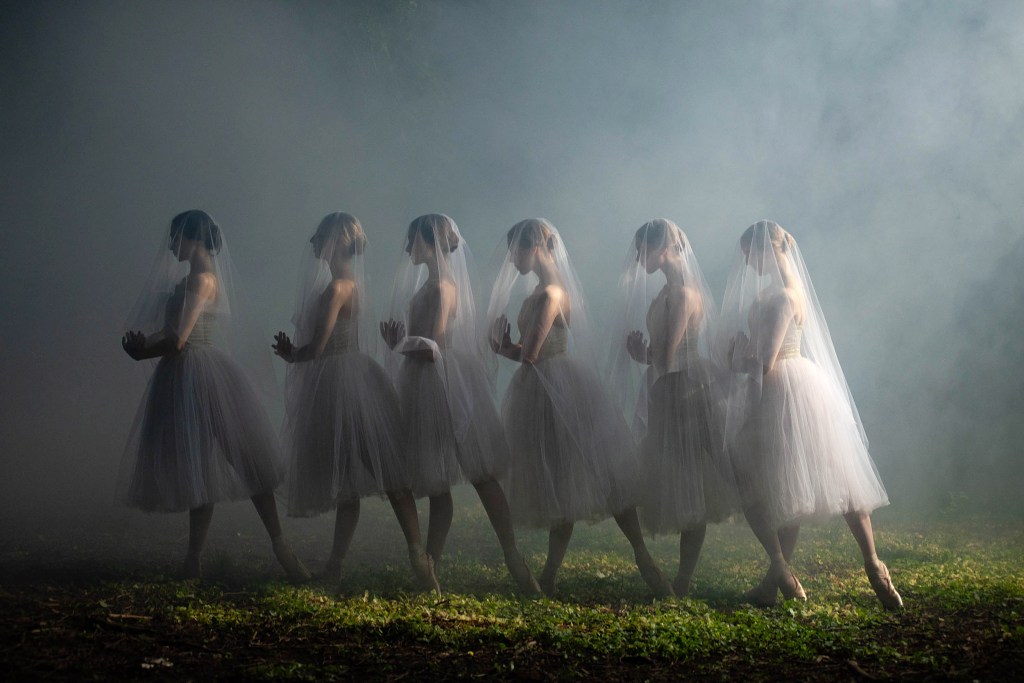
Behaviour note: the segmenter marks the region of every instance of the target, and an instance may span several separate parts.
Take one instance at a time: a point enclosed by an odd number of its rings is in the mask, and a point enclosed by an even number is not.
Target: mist
[[[621,260],[633,231],[651,217],[667,216],[686,230],[714,292],[720,297],[740,232],[759,218],[775,219],[798,238],[894,508],[906,509],[956,494],[991,504],[993,491],[1011,499],[1006,477],[1020,474],[1020,394],[1024,365],[1020,342],[1021,181],[1024,177],[1024,6],[1019,3],[853,2],[350,2],[6,2],[0,10],[0,199],[2,203],[0,444],[6,474],[1,485],[4,519],[77,506],[112,507],[117,468],[149,367],[131,362],[119,346],[123,323],[171,216],[190,207],[206,209],[221,223],[269,346],[274,330],[289,329],[298,257],[321,216],[340,209],[359,216],[369,236],[369,294],[384,304],[409,219],[430,211],[450,214],[483,264],[508,227],[524,217],[546,216],[561,230],[598,322],[608,316]]]

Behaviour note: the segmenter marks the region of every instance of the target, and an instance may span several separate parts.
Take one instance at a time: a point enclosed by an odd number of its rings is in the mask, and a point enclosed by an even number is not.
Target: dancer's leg
[[[388,496],[407,543],[410,562],[417,581],[417,585],[422,589],[440,592],[440,588],[434,573],[433,564],[429,556],[424,552],[418,514],[414,498],[408,490],[389,492]]]
[[[201,555],[212,519],[214,507],[212,504],[191,509],[189,513],[189,538],[187,552],[179,573],[180,578],[186,579],[201,578]]]
[[[345,502],[340,502],[337,507],[332,548],[324,572],[324,578],[330,580],[340,580],[341,564],[349,549],[360,515],[360,503],[359,499]]]
[[[890,574],[885,564],[877,558],[875,548],[871,520],[868,512],[854,511],[844,515],[848,525],[856,540],[863,556],[865,569],[870,583],[878,598],[885,608],[891,610],[898,610],[903,608],[903,600],[893,585]]]
[[[252,502],[270,537],[275,556],[291,581],[308,581],[311,575],[287,544],[283,537],[273,490],[267,490],[251,497]]]
[[[453,514],[453,503],[450,491],[440,495],[430,497],[430,507],[426,551],[433,561],[435,568],[439,565],[449,531],[451,526]]]
[[[689,592],[692,576],[699,558],[702,547],[706,534],[706,524],[701,524],[680,532],[679,555],[679,567],[677,575],[672,584],[673,590],[677,596],[684,596]]]
[[[636,563],[641,575],[644,580],[657,596],[664,597],[673,595],[673,591],[671,586],[651,557],[645,543],[636,508],[634,507],[615,515],[615,521],[632,546]]]
[[[552,526],[549,531],[548,554],[544,568],[539,579],[540,586],[544,593],[551,598],[555,593],[557,573],[561,566],[573,533],[573,523],[569,522]]]
[[[540,588],[531,573],[516,545],[516,538],[508,503],[500,484],[496,480],[491,479],[473,484],[497,536],[503,552],[506,564],[520,592],[530,596],[540,594]]]

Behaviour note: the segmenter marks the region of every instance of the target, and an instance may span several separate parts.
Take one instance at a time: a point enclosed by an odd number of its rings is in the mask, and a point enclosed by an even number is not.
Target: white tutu
[[[180,353],[163,356],[157,365],[134,421],[122,464],[118,487],[119,498],[127,504],[147,511],[178,512],[226,500],[238,500],[273,489],[281,479],[283,470],[276,435],[251,383],[241,369],[228,355],[209,344],[189,342]]]
[[[772,371],[763,377],[760,401],[751,410],[732,453],[733,465],[744,505],[764,504],[770,521],[777,527],[806,520],[857,511],[869,511],[888,504],[888,498],[845,397],[813,361],[796,355],[778,358]]]
[[[564,354],[558,354],[518,368],[509,385],[503,407],[503,422],[512,457],[507,493],[514,518],[521,524],[543,528],[566,522],[594,521],[622,512],[635,505],[638,492],[639,472],[631,437],[621,413],[607,397],[596,375],[585,366]],[[553,328],[545,345],[549,345],[559,329]]]
[[[403,442],[414,493],[417,497],[444,494],[454,485],[467,481],[474,483],[503,477],[508,467],[508,451],[500,420],[494,407],[484,369],[472,355],[444,350],[442,360],[436,363],[413,358],[403,358],[398,377],[399,394],[402,410]],[[468,395],[455,397],[446,396],[448,385],[458,386]],[[459,415],[453,415],[452,404],[459,407]],[[442,373],[448,373],[448,383]]]
[[[640,514],[644,529],[655,534],[677,532],[705,523],[723,521],[737,509],[736,498],[723,467],[725,463],[721,454],[720,413],[712,399],[707,385],[689,378],[686,372],[672,372],[657,378],[649,392],[647,430],[640,444],[640,456],[646,483]]]
[[[401,422],[397,397],[384,370],[367,355],[355,350],[325,354],[316,360],[293,366],[294,378],[289,378],[289,409],[285,427],[286,441],[289,447],[288,512],[289,516],[312,516],[333,509],[337,503],[408,488],[408,477],[402,457],[399,433]]]

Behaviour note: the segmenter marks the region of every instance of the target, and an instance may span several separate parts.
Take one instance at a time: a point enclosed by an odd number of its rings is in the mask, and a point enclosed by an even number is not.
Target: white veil
[[[800,354],[815,364],[825,375],[836,396],[855,423],[860,438],[866,449],[867,439],[860,417],[837,358],[829,331],[805,264],[795,239],[775,222],[762,219],[746,230],[735,251],[725,294],[715,348],[717,358],[734,372],[726,423],[726,440],[730,441],[735,438],[746,420],[752,407],[760,401],[764,368],[772,351],[767,346],[767,340],[752,334],[750,323],[753,305],[764,305],[783,285],[795,289],[802,298],[802,309]]]
[[[295,327],[294,347],[300,348],[310,343],[315,335],[322,297],[333,278],[329,265],[338,250],[348,251],[348,262],[351,268],[357,299],[350,325],[349,346],[372,355],[377,337],[369,332],[374,328],[365,318],[370,308],[366,297],[364,255],[367,241],[361,229],[352,235],[339,228],[349,222],[359,222],[350,214],[335,212],[324,217],[303,251],[300,264],[294,310],[291,321]],[[301,382],[297,381],[309,368],[309,363],[290,363],[287,368],[286,395],[290,395]]]
[[[402,240],[402,255],[393,286],[389,308],[389,318],[402,324],[406,333],[394,348],[394,353],[385,353],[386,366],[393,378],[397,378],[403,355],[407,353],[429,353],[447,389],[445,393],[456,439],[461,442],[466,435],[473,418],[474,408],[469,378],[465,376],[462,364],[449,361],[451,353],[481,360],[483,348],[476,315],[476,306],[470,278],[472,255],[454,220],[443,214],[427,214],[414,219]],[[415,296],[422,295],[423,286],[434,268],[442,279],[452,284],[456,291],[454,314],[446,321],[446,339],[438,340],[415,334],[415,322],[410,319],[410,304]],[[420,239],[432,249],[421,249],[417,246]]]
[[[217,345],[230,350],[232,314],[236,307],[234,300],[234,270],[226,241],[219,226],[205,211],[189,210],[176,215],[168,228],[163,230],[147,279],[125,322],[124,329],[143,332],[147,337],[161,332],[177,335],[181,333],[182,315],[187,308],[189,292],[183,286],[190,269],[186,254],[182,252],[182,235],[203,243],[210,254],[213,273],[217,281],[217,293],[215,299],[205,304],[205,312],[216,316]]]
[[[636,331],[641,332],[648,343],[647,315],[653,301],[667,282],[665,276],[657,271],[649,274],[645,266],[647,255],[668,247],[680,255],[684,285],[697,291],[703,304],[700,318],[691,324],[686,333],[685,352],[669,359],[664,373],[685,372],[693,382],[710,385],[713,378],[711,370],[712,344],[717,314],[715,302],[688,240],[682,230],[672,220],[656,219],[644,224],[630,240],[619,279],[619,297],[611,331],[608,356],[610,369],[609,374],[615,397],[631,424],[636,437],[641,438],[646,431],[649,390],[660,374],[654,364],[642,364],[632,359],[627,346],[627,336]]]

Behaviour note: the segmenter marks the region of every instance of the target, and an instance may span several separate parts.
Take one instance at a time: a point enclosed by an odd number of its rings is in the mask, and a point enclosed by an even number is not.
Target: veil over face
[[[125,322],[125,329],[142,331],[147,336],[164,330],[176,334],[180,333],[183,312],[190,306],[192,293],[186,290],[184,283],[190,271],[189,259],[194,249],[200,246],[209,253],[212,270],[217,282],[216,297],[204,304],[204,311],[216,317],[220,344],[226,344],[230,337],[232,314],[235,310],[234,269],[227,243],[219,226],[205,211],[192,210],[176,215],[170,225],[162,230],[147,278]]]
[[[686,236],[674,222],[666,219],[656,219],[642,225],[629,242],[618,282],[618,298],[608,350],[611,383],[615,396],[631,423],[638,439],[646,431],[649,390],[658,377],[666,373],[683,372],[694,382],[709,385],[714,377],[711,371],[712,344],[717,316],[717,306]],[[648,327],[652,304],[668,287],[667,277],[658,269],[658,260],[665,257],[677,260],[682,276],[682,285],[697,298],[695,305],[699,310],[690,321],[683,341],[662,368],[653,362],[649,365],[636,362],[630,355],[627,344],[627,336],[637,330],[647,338],[651,333]]]
[[[351,342],[355,347],[372,355],[375,348],[377,335],[372,332],[372,326],[365,318],[365,312],[370,309],[366,290],[364,256],[367,240],[356,218],[342,211],[327,215],[321,222],[305,248],[301,259],[294,312],[291,321],[295,326],[296,346],[308,344],[315,334],[322,294],[333,279],[331,263],[344,262],[355,285],[356,298],[352,305]]]

